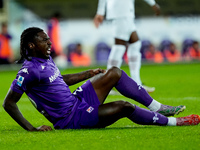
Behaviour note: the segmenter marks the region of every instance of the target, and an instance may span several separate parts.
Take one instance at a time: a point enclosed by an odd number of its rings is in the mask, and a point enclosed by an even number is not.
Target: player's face
[[[38,35],[35,39],[35,56],[41,58],[48,59],[50,57],[51,51],[51,46],[52,44],[48,35],[44,32],[40,32],[36,35]]]

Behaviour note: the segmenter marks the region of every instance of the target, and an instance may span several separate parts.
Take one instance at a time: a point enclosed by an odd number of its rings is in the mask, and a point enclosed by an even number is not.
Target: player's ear
[[[34,43],[29,42],[28,45],[29,49],[34,49],[35,46]]]

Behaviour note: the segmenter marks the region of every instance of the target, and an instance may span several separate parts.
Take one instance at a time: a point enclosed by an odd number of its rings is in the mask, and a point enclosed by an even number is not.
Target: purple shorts
[[[66,127],[66,128],[75,129],[87,128],[91,128],[97,124],[99,120],[98,113],[98,108],[100,104],[100,103],[92,85],[90,81],[89,80],[80,87],[76,89],[73,93],[81,102],[80,101],[79,105],[75,111],[75,112],[71,120]]]

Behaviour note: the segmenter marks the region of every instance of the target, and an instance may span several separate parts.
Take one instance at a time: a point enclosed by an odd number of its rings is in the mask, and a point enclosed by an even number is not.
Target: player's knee
[[[128,116],[128,115],[132,114],[132,113],[135,109],[135,105],[132,104],[126,101],[124,101],[120,100],[122,101],[117,101],[118,104],[120,108],[122,113],[124,116]]]
[[[127,53],[127,57],[130,59],[134,59],[138,57],[141,57],[140,49],[141,47],[141,41],[138,41],[129,45]]]
[[[124,45],[124,47],[127,43],[128,42],[120,39],[115,38],[115,44],[118,45]]]
[[[113,66],[114,67],[112,67],[107,71],[108,75],[112,78],[110,79],[120,79],[122,72],[118,67]]]
[[[124,105],[123,109],[128,113],[132,113],[135,109],[135,105],[134,105],[130,103],[131,102],[123,101],[123,105]]]

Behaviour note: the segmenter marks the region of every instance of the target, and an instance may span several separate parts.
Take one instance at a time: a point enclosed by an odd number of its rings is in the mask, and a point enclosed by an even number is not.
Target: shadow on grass
[[[136,126],[132,126],[118,127],[113,127],[99,128],[95,128],[79,129],[54,129],[51,131],[43,131],[45,132],[39,131],[40,132],[36,131],[30,132],[25,130],[21,128],[15,127],[12,128],[12,127],[4,129],[1,129],[0,132],[1,133],[15,132],[28,133],[28,132],[30,133],[34,133],[39,132],[37,133],[52,132],[78,132],[82,131],[80,132],[91,131],[108,131],[119,130],[117,131],[122,130],[136,130],[153,129],[164,128],[167,126],[157,126],[149,125],[151,126],[145,125],[140,125]]]
[[[140,125],[142,126],[134,126],[118,127],[113,127],[99,128],[95,128],[79,129],[63,129],[55,130],[53,131],[70,132],[68,131],[72,132],[87,131],[105,131],[120,130],[132,130],[136,129],[138,130],[142,129],[140,130],[147,129],[151,129],[160,128],[164,128],[161,126],[144,126]]]

